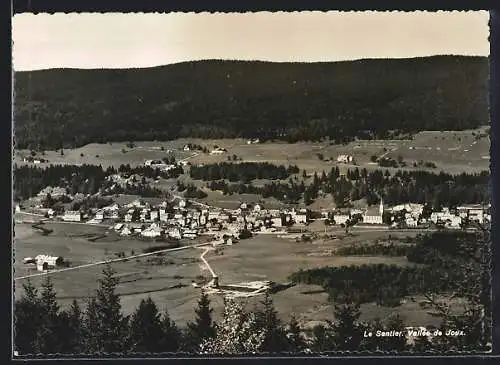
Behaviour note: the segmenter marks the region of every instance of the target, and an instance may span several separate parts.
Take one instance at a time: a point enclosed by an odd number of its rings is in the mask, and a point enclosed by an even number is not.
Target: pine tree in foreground
[[[288,348],[290,352],[295,353],[301,352],[307,349],[306,342],[302,335],[299,325],[295,316],[292,316],[288,326],[287,333],[288,344]]]
[[[359,305],[354,303],[348,303],[344,304],[335,304],[335,319],[331,326],[332,334],[332,338],[334,346],[330,351],[348,351],[359,350],[363,339],[363,330],[361,325],[358,321],[361,314],[360,312]]]
[[[14,311],[14,347],[17,352],[22,355],[36,353],[35,344],[37,336],[37,332],[41,321],[41,307],[37,290],[30,280],[22,286],[24,292],[21,298],[15,302]]]
[[[91,300],[87,308],[85,328],[87,344],[86,350],[90,353],[119,353],[128,351],[128,345],[126,340],[128,337],[128,318],[122,315],[119,297],[115,292],[118,281],[114,275],[115,273],[109,265],[103,271],[103,276],[99,281],[99,287],[96,292],[96,297]]]
[[[258,331],[262,331],[265,335],[263,344],[261,350],[262,352],[275,353],[284,352],[288,350],[288,343],[285,331],[276,311],[270,294],[267,291],[262,302],[263,310],[256,311],[256,315],[258,328],[255,329]]]
[[[150,352],[157,353],[162,351],[162,344],[164,335],[161,320],[161,316],[156,305],[149,296],[146,300],[141,300],[140,304],[131,318],[129,331],[130,331],[129,336],[131,348],[131,352],[138,353],[146,353]]]
[[[203,290],[195,310],[196,316],[194,322],[189,322],[185,332],[183,350],[187,352],[194,352],[198,350],[200,345],[203,341],[211,339],[215,336],[215,325],[212,319],[212,309],[210,306],[210,300],[207,294]]]
[[[161,346],[161,352],[166,353],[173,353],[178,352],[181,346],[183,340],[181,331],[170,317],[166,308],[161,319],[161,327],[163,332]]]
[[[84,352],[83,341],[83,315],[78,302],[74,300],[70,308],[67,310],[60,313],[60,325],[59,329],[60,333],[61,349],[61,353],[70,354],[79,354]]]
[[[35,349],[37,353],[48,354],[54,354],[61,352],[60,341],[61,332],[59,330],[59,306],[57,302],[56,295],[54,288],[49,276],[47,276],[45,281],[42,285],[42,289],[39,302],[40,304],[40,322],[37,330],[37,334],[35,344]]]

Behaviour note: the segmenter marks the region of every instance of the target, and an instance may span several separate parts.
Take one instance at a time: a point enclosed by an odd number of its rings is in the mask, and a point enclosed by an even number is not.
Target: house
[[[123,236],[127,236],[131,234],[132,234],[132,232],[128,226],[126,226],[121,230],[120,235]]]
[[[254,212],[260,212],[262,209],[261,205],[257,204],[256,204],[253,209]]]
[[[180,229],[177,227],[172,227],[167,230],[167,232],[168,236],[175,239],[181,239],[182,237]]]
[[[62,219],[63,221],[74,222],[80,222],[82,219],[82,215],[80,211],[65,211],[64,216],[63,214]]]
[[[460,216],[453,216],[449,218],[448,218],[445,223],[446,227],[451,228],[458,229],[461,227],[462,219]]]
[[[152,221],[156,221],[159,220],[159,214],[158,210],[152,210],[150,214],[150,218]]]
[[[184,144],[183,151],[190,151],[190,147],[187,143],[185,146]]]
[[[118,231],[122,229],[124,225],[123,223],[118,223],[112,228],[116,231]]]
[[[186,203],[187,204],[185,200],[181,199],[178,203],[179,208],[183,208],[182,209],[186,207]]]
[[[272,218],[271,221],[272,225],[275,227],[282,227],[282,218],[280,217],[276,218]]]
[[[160,209],[159,212],[159,220],[163,222],[166,222],[168,219],[168,214],[165,209]]]
[[[293,217],[294,222],[297,224],[305,224],[309,221],[308,220],[307,214],[299,213],[300,214],[295,214]]]
[[[149,227],[140,233],[144,237],[152,238],[161,236],[162,230],[157,224],[154,223]]]
[[[208,216],[208,220],[211,221],[213,219],[217,219],[215,220],[219,219],[220,212],[210,211],[212,212],[209,212]]]
[[[418,223],[418,221],[412,217],[407,217],[409,218],[406,218],[405,222],[407,227],[417,227]]]
[[[35,257],[35,261],[37,266],[37,270],[40,271],[46,271],[46,270],[55,268],[57,266],[61,265],[64,261],[62,257],[51,256],[45,255],[38,255]]]
[[[102,210],[98,210],[95,215],[95,219],[98,220],[102,221],[104,218],[104,212]]]
[[[335,223],[335,224],[339,225],[346,224],[346,222],[350,219],[350,215],[346,214],[335,214],[333,215],[333,219]]]
[[[340,163],[344,163],[349,164],[347,163],[352,163],[354,162],[354,158],[350,155],[342,154],[337,157],[337,162]]]
[[[226,152],[227,152],[227,150],[223,148],[218,147],[216,148],[209,153],[212,155],[218,154],[222,154]]]
[[[370,224],[383,224],[383,215],[384,209],[383,202],[381,199],[379,206],[377,210],[368,208],[365,212],[363,216],[363,223]]]
[[[128,213],[124,216],[124,221],[127,222],[132,222],[132,214]]]

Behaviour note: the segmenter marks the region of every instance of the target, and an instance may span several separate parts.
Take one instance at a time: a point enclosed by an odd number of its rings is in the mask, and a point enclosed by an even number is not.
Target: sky
[[[445,54],[489,56],[489,15],[487,11],[464,12],[333,12],[328,12],[193,13],[141,14],[110,13],[102,14],[85,13],[81,14],[16,14],[12,21],[13,55],[13,67],[15,71],[35,70],[53,68],[142,68],[188,61],[208,59],[256,60],[280,62],[317,62],[350,60],[366,58],[403,58]]]

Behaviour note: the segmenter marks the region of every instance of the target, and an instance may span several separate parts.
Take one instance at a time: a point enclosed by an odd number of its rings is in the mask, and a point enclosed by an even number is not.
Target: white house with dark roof
[[[363,216],[363,223],[370,224],[383,224],[383,219],[384,207],[382,199],[381,200],[377,210],[373,207],[371,207],[367,208]]]

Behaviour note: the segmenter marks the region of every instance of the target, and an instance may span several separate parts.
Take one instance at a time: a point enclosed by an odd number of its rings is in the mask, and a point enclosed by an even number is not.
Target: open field
[[[334,248],[358,242],[388,237],[389,232],[379,231],[357,232],[347,237],[339,230],[338,239],[311,243],[297,243],[292,240],[278,238],[273,235],[261,235],[225,248],[221,256],[211,252],[205,257],[219,277],[221,285],[254,280],[271,280],[279,283],[287,281],[287,277],[295,270],[326,266],[357,265],[367,263],[408,264],[405,257],[350,256],[344,257],[332,255],[330,251]],[[154,264],[147,258],[136,259],[111,264],[121,281],[117,289],[125,312],[130,314],[144,297],[151,296],[161,308],[166,307],[174,320],[181,324],[193,318],[195,306],[199,296],[199,289],[191,287],[191,282],[201,275],[207,278],[211,275],[199,259],[203,249],[192,249],[164,254],[164,264]],[[149,243],[131,239],[125,240],[115,240],[111,237],[93,243],[88,241],[86,235],[103,233],[105,228],[81,225],[49,224],[45,225],[55,231],[48,236],[44,236],[32,229],[30,225],[16,224],[16,239],[14,251],[16,259],[14,277],[30,274],[28,269],[21,263],[22,258],[39,254],[61,255],[72,262],[72,266],[115,257],[113,253],[123,251],[129,256],[133,250],[137,255],[145,247],[162,244]],[[285,321],[292,314],[297,315],[304,323],[331,319],[333,307],[326,300],[326,294],[314,286],[299,285],[277,293],[273,296],[276,308]],[[68,306],[74,298],[83,302],[97,287],[97,282],[103,266],[95,266],[51,275],[62,307]],[[408,318],[409,324],[422,324],[422,320],[430,320],[415,303],[409,301],[395,310]],[[364,315],[371,318],[384,316],[394,310],[368,304],[363,306]],[[221,297],[212,297],[216,318],[223,309]],[[16,283],[16,298],[22,293],[22,279]],[[260,301],[261,297],[247,299],[249,308]],[[45,277],[33,277],[32,282],[39,286]],[[407,237],[408,233],[389,233],[393,236]]]
[[[421,160],[434,162],[439,170],[454,173],[488,170],[490,145],[489,138],[485,136],[476,140],[475,134],[485,133],[486,127],[477,130],[455,131],[430,131],[417,133],[412,140],[390,140],[357,141],[344,145],[332,145],[327,142],[305,142],[290,144],[279,142],[270,142],[258,144],[248,144],[242,139],[220,140],[182,139],[172,141],[136,142],[136,147],[131,149],[124,143],[100,144],[90,144],[79,148],[64,150],[64,156],[54,151],[46,151],[43,157],[55,164],[100,164],[104,167],[123,164],[140,165],[147,159],[160,159],[167,156],[169,148],[178,160],[188,158],[191,163],[200,164],[226,162],[229,156],[235,155],[247,162],[268,162],[276,164],[296,164],[300,169],[304,169],[311,173],[330,169],[336,162],[319,160],[317,154],[321,153],[326,159],[331,158],[335,160],[339,154],[349,154],[353,156],[360,167],[370,169],[378,167],[369,160],[372,155],[390,157],[396,159],[399,155],[407,162],[408,168],[412,168],[412,162]],[[216,145],[227,149],[227,153],[220,155],[211,155],[200,153],[192,157],[197,151],[181,151],[182,146],[187,143],[194,143],[212,149]],[[22,164],[22,157],[28,155],[30,151],[18,150],[14,159],[15,163]],[[349,165],[340,165],[343,171]]]

